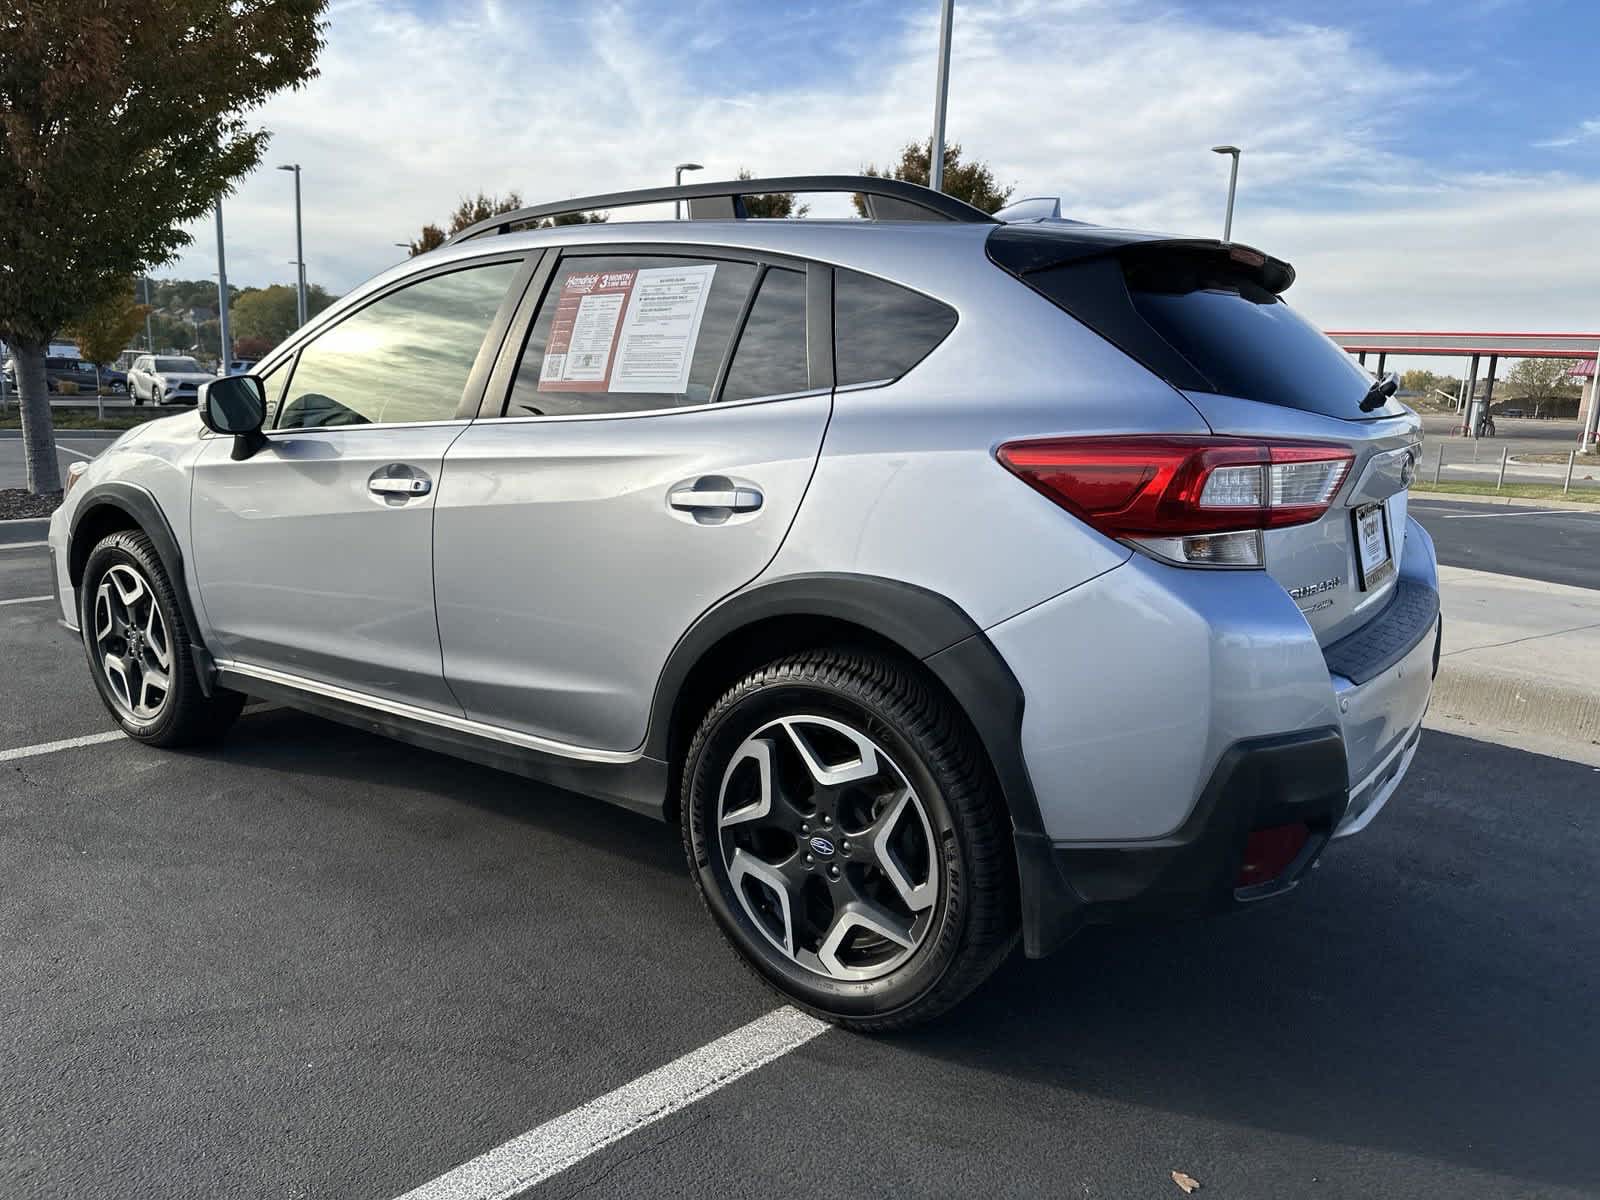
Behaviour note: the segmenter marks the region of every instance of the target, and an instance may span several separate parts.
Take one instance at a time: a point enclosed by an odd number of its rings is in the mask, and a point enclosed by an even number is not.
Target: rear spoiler
[[[1281,294],[1293,284],[1296,275],[1290,263],[1240,243],[1201,238],[1187,238],[1085,225],[1043,221],[1029,224],[1004,224],[987,238],[987,254],[998,265],[1018,277],[1099,257],[1113,257],[1127,261],[1171,254],[1191,254],[1216,258],[1218,264],[1240,271],[1275,294]]]

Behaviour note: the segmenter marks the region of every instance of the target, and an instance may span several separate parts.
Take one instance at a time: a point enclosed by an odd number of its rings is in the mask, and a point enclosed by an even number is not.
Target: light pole
[[[151,319],[151,306],[148,274],[142,277],[144,297],[144,306],[146,307],[145,326],[147,345],[147,351],[153,353],[154,349]]]
[[[297,311],[298,325],[303,326],[307,320],[307,293],[303,250],[301,188],[300,184],[301,168],[299,163],[281,165],[276,169],[293,172],[294,178],[295,212],[297,265]]]
[[[219,343],[220,373],[226,374],[231,355],[231,341],[229,319],[229,297],[225,266],[222,202],[219,196],[216,203],[219,315]],[[199,339],[199,331],[197,322],[197,343]]]
[[[942,191],[944,166],[945,127],[948,87],[954,0],[943,0],[941,7],[940,37],[933,133],[930,149],[929,187],[935,191]]]
[[[1240,156],[1241,152],[1238,147],[1230,145],[1219,145],[1211,148],[1214,153],[1231,156],[1231,164],[1223,241],[1224,245],[1231,242],[1231,230]]]
[[[682,176],[685,171],[697,171],[703,169],[702,164],[691,162],[685,162],[675,165],[675,186],[681,186]],[[674,200],[674,220],[681,219],[681,201]]]

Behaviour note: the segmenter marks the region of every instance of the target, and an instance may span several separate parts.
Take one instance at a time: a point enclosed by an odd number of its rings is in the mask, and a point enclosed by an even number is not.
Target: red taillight
[[[1269,882],[1282,876],[1297,859],[1310,836],[1309,827],[1301,822],[1252,831],[1248,836],[1235,886],[1241,888]]]
[[[1101,437],[1023,441],[1004,444],[997,453],[1001,462],[1026,482],[1109,537],[1135,539],[1168,539],[1256,530],[1307,523],[1325,514],[1355,459],[1348,448],[1325,444],[1264,442],[1235,438],[1173,436],[1169,437]],[[1242,561],[1220,565],[1251,565]]]

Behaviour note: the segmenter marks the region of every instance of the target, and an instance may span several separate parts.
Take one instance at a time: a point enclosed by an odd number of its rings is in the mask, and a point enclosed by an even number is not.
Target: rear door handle
[[[673,508],[685,511],[720,509],[742,512],[757,510],[763,504],[763,495],[758,489],[747,487],[712,489],[680,488],[669,493],[669,502]]]

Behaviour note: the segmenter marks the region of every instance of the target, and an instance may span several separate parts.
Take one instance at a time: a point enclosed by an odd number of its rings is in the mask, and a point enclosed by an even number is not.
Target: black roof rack
[[[537,220],[588,211],[674,201],[688,201],[690,220],[747,219],[744,196],[773,193],[847,192],[863,196],[871,220],[941,220],[968,223],[996,224],[992,216],[954,197],[905,181],[867,176],[821,175],[706,182],[583,197],[520,209],[495,216],[466,227],[447,240],[445,246],[490,234],[502,234]]]

